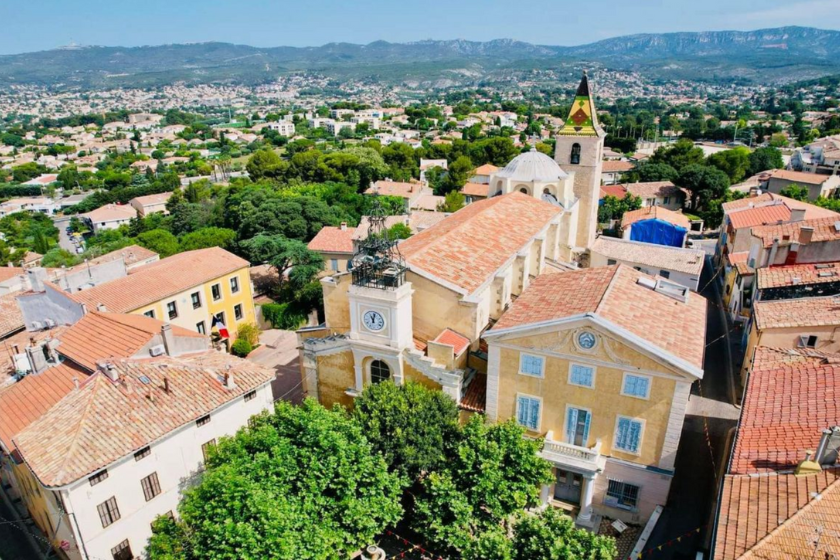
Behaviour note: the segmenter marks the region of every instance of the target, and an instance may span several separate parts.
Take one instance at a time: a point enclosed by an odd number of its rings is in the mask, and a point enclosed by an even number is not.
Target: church
[[[497,325],[505,326],[517,300],[534,301],[556,322],[584,300],[591,309],[580,308],[580,313],[593,317],[599,313],[589,282],[581,276],[589,270],[613,270],[598,277],[602,296],[613,281],[627,286],[612,297],[619,307],[623,296],[645,304],[639,312],[659,306],[665,311],[653,321],[678,324],[687,309],[696,310],[703,299],[629,269],[618,274],[615,267],[581,270],[577,263],[595,240],[604,134],[599,126],[588,78],[584,73],[568,118],[556,136],[555,158],[533,150],[520,155],[490,176],[488,198],[471,204],[403,241],[388,240],[385,214],[374,206],[366,239],[359,243],[346,271],[322,278],[326,322],[298,330],[304,390],[327,407],[337,403],[352,409],[354,399],[371,383],[414,381],[449,394],[460,406],[463,416],[480,412],[495,422],[513,418],[552,447],[551,462],[557,466],[558,483],[544,489],[544,500],[561,499],[580,511],[579,523],[592,526],[601,514],[634,522],[643,521],[668,492],[675,448],[688,385],[702,375],[696,347],[680,356],[650,351],[659,341],[645,341],[645,332],[630,333],[624,328],[578,320],[577,329],[585,328],[594,346],[567,345],[562,352],[528,349],[528,364],[499,358],[509,338],[521,329],[539,328],[520,316],[521,327],[499,331]],[[598,410],[600,399],[582,399],[586,409],[579,417],[592,418],[592,437],[587,423],[581,434],[562,427],[566,417],[564,395],[539,396],[538,388],[523,384],[533,396],[521,401],[517,378],[550,358],[558,363],[553,371],[599,366],[605,372],[597,383],[612,377],[617,388],[626,374],[653,389],[645,400],[622,393],[602,400],[614,408]],[[611,453],[601,442],[626,443],[631,435],[638,448]],[[623,476],[620,487],[602,476],[606,470]],[[698,332],[687,333],[702,342],[704,318]],[[622,498],[605,496],[618,488],[627,494]],[[552,417],[541,421],[543,401],[546,406]],[[646,435],[642,447],[638,426],[644,424]],[[546,384],[546,388],[564,386],[565,379]],[[626,433],[608,433],[619,424]],[[654,485],[648,467],[657,469]],[[592,348],[607,349],[595,358]],[[648,493],[629,495],[644,486]],[[656,399],[652,414],[645,412]]]

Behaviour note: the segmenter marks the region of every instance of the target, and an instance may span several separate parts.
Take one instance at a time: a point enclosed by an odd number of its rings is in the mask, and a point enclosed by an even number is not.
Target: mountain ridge
[[[59,84],[82,87],[158,85],[178,81],[190,83],[262,83],[292,71],[317,71],[334,78],[373,77],[393,84],[416,78],[421,66],[429,79],[452,74],[454,68],[467,67],[473,76],[463,80],[494,80],[503,66],[509,79],[510,71],[597,62],[608,69],[646,71],[657,77],[706,79],[711,73],[722,79],[735,78],[747,80],[790,81],[840,72],[840,31],[794,26],[748,31],[725,31],[645,33],[609,38],[578,46],[539,45],[508,38],[480,41],[457,39],[394,43],[382,40],[364,44],[337,42],[312,47],[259,47],[214,41],[196,43],[127,47],[73,45],[50,50],[0,56],[0,85],[29,84],[48,86]]]

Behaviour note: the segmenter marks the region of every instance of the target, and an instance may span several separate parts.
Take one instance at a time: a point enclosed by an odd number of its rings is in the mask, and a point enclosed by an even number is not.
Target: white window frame
[[[621,415],[617,415],[614,427],[612,442],[612,450],[617,452],[635,456],[640,456],[643,448],[646,423],[644,419]],[[638,449],[635,451],[627,450],[616,446],[618,439],[618,431],[619,423],[623,419],[638,423],[641,425],[641,429],[639,438]]]
[[[569,362],[568,384],[571,385],[586,388],[594,389],[596,381],[595,380],[596,373],[597,367],[581,363]],[[574,382],[572,378],[573,369],[575,366],[587,368],[592,371],[591,377],[592,381],[592,385],[586,385]]]
[[[616,479],[607,478],[607,486],[604,491],[604,497],[603,502],[605,506],[628,511],[638,511],[643,489],[643,485],[633,482]],[[612,499],[608,494],[609,488],[609,482],[614,482],[619,484],[635,486],[638,490],[636,503],[634,506],[630,506],[616,503]]]
[[[621,391],[621,395],[642,400],[649,400],[653,381],[652,377],[648,375],[628,372],[624,372],[622,380]],[[628,376],[646,379],[647,381],[647,393],[643,396],[635,395],[625,391]]]
[[[523,393],[516,393],[516,406],[515,417],[517,424],[529,431],[539,433],[541,432],[541,426],[543,407],[543,399],[537,396]],[[535,400],[538,402],[539,411],[538,415],[536,428],[532,428],[519,423],[520,401],[520,397],[523,397]]]
[[[529,354],[524,352],[520,352],[519,361],[519,374],[530,377],[539,378],[544,378],[545,372],[545,357],[532,354]],[[541,362],[540,374],[535,374],[528,372],[523,371],[523,362],[526,357],[539,359]]]
[[[593,418],[592,409],[572,404],[566,404],[564,411],[563,422],[563,429],[562,436],[565,443],[569,431],[568,421],[569,413],[569,409],[574,409],[584,411],[588,414],[589,422],[586,441],[584,444],[584,448],[590,439],[592,428],[592,420]],[[571,444],[574,445],[573,442],[566,442]]]
[[[231,291],[232,294],[236,294],[240,292],[241,290],[241,286],[238,275],[235,275],[229,278],[229,284]],[[236,290],[232,289],[234,288],[234,281],[236,284]]]

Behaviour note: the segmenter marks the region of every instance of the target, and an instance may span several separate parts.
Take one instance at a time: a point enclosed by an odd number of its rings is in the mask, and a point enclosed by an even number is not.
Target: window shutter
[[[642,425],[638,422],[633,421],[629,423],[629,444],[628,448],[635,452],[639,449],[641,426]]]
[[[530,422],[528,426],[535,430],[536,430],[539,425],[540,403],[534,399],[530,399]]]
[[[577,423],[578,410],[573,408],[569,408],[567,414],[567,424],[566,439],[567,443],[574,444],[574,436]]]
[[[587,413],[583,413],[585,414],[585,426],[583,436],[583,445],[585,446],[588,441],[590,428],[591,414]]]
[[[520,396],[518,399],[518,407],[517,420],[520,425],[526,425],[527,411],[527,399]]]
[[[615,447],[622,449],[626,449],[628,446],[628,436],[629,420],[624,418],[620,418],[618,422],[618,426],[617,430]]]

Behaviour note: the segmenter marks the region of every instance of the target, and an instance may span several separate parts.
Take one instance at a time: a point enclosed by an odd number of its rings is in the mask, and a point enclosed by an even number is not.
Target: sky
[[[789,25],[811,26],[826,29],[840,29],[839,0],[404,0],[0,0],[0,55],[51,49],[72,42],[85,45],[130,46],[219,41],[263,47],[280,46],[316,46],[331,42],[367,43],[378,40],[404,42],[428,39],[464,39],[482,41],[506,37],[546,45],[578,45],[621,35],[681,31],[748,30]]]

